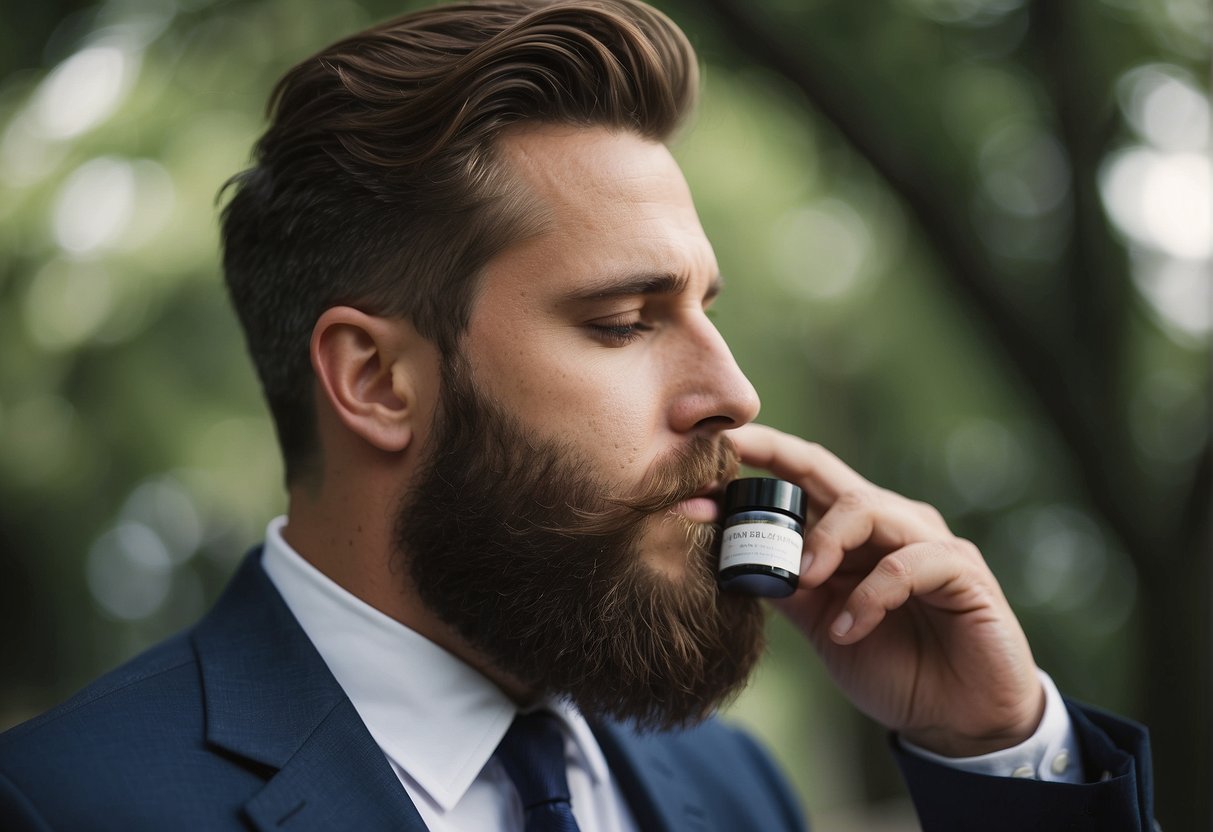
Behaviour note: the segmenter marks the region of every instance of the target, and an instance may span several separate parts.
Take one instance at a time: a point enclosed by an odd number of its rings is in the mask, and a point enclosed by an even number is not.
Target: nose
[[[741,426],[754,420],[760,410],[760,400],[756,391],[735,360],[726,342],[706,315],[700,315],[691,328],[684,355],[675,370],[675,395],[670,416],[672,429],[681,433],[700,431],[715,432]]]

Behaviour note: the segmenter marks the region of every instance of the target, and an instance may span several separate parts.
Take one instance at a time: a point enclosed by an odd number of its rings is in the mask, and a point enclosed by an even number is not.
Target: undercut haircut
[[[309,343],[316,320],[329,307],[348,304],[372,315],[406,318],[447,357],[452,356],[467,325],[480,271],[490,259],[510,245],[542,230],[543,216],[527,199],[496,152],[498,138],[513,125],[551,124],[624,130],[667,143],[693,108],[698,82],[696,57],[684,34],[662,13],[634,0],[486,0],[438,7],[404,15],[340,41],[296,65],[276,84],[267,107],[269,126],[255,147],[251,167],[228,180],[220,194],[234,192],[221,214],[224,277],[274,421],[289,483],[316,471],[319,455]]]

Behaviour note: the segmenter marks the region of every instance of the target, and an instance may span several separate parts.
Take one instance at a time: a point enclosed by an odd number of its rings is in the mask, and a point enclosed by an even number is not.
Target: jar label
[[[722,531],[719,571],[742,565],[759,565],[778,567],[798,576],[803,544],[802,536],[793,530],[771,523],[759,521],[739,523],[727,527]]]

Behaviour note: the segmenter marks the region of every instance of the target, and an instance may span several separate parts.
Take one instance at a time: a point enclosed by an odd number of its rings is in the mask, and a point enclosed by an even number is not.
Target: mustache
[[[698,494],[707,486],[715,485],[720,488],[736,477],[740,467],[740,459],[733,443],[728,437],[697,436],[686,446],[671,452],[667,457],[657,461],[634,493],[604,498],[602,508],[570,507],[577,519],[577,532],[584,534],[611,534],[626,528],[645,516],[665,511]]]

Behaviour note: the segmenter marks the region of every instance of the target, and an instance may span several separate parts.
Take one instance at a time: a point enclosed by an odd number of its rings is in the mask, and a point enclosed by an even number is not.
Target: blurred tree
[[[981,545],[1023,620],[1040,663],[1070,694],[1145,718],[1155,735],[1161,821],[1170,829],[1210,826],[1209,418],[1208,143],[1208,8],[1198,0],[1030,2],[1023,0],[765,0],[672,1],[660,4],[690,33],[705,61],[705,96],[695,127],[676,148],[729,284],[717,321],[764,398],[763,420],[823,442],[876,482],[937,504],[958,530]],[[288,66],[341,34],[422,3],[379,0],[112,0],[106,3],[0,4],[0,463],[0,725],[31,715],[144,646],[197,618],[282,500],[276,446],[219,281],[214,193],[246,161],[271,84]],[[732,712],[770,740],[826,829],[847,828],[831,811],[897,792],[882,737],[839,699],[799,638],[774,621],[771,657]]]

